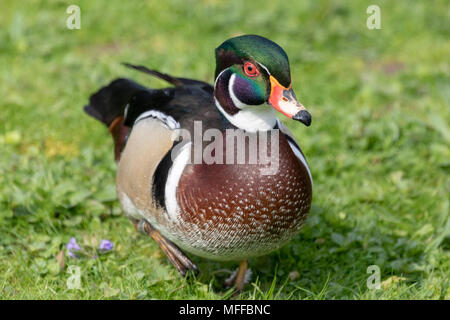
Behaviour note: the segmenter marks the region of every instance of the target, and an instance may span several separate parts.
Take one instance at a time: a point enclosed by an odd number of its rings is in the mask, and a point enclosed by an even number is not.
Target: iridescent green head
[[[302,105],[298,102],[292,89],[289,60],[285,51],[273,41],[257,35],[244,35],[227,40],[216,49],[215,97],[220,109],[231,122],[233,116],[237,117],[242,110],[256,110],[252,113],[261,113],[269,105],[289,117],[300,121],[309,126],[311,117]]]
[[[255,61],[270,71],[270,74],[274,76],[284,87],[289,87],[291,80],[289,60],[285,51],[278,45],[274,42],[266,38],[255,35],[243,35],[228,40],[221,44],[216,50],[216,77],[221,71],[235,63],[240,61],[251,60]]]

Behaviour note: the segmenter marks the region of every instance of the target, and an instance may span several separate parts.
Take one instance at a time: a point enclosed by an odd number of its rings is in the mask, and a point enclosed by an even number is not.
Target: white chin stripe
[[[266,104],[258,105],[248,105],[242,102],[237,98],[232,89],[235,81],[236,75],[232,74],[229,81],[228,90],[229,93],[234,105],[239,109],[239,112],[233,115],[228,114],[222,107],[215,97],[213,98],[218,109],[225,117],[231,123],[238,128],[250,132],[265,131],[273,129],[276,123],[276,119],[275,110],[270,106]],[[222,73],[229,69],[225,69],[216,77],[215,88],[218,80]]]
[[[218,110],[236,127],[243,130],[250,132],[265,131],[270,130],[274,128],[277,121],[275,114],[275,110],[270,106],[266,104],[259,105],[255,106],[244,104],[240,101],[240,107],[243,107],[237,114],[231,115],[225,111],[214,96],[214,101]]]
[[[191,153],[191,148],[192,142],[187,143],[181,148],[179,153],[174,160],[172,166],[169,171],[166,183],[165,190],[165,199],[166,211],[169,216],[173,221],[177,221],[179,213],[178,205],[176,195],[177,189],[179,182],[181,176],[187,163],[190,161]]]
[[[231,123],[238,128],[249,132],[266,131],[270,130],[274,128],[276,124],[276,119],[275,110],[270,106],[265,104],[261,105],[253,106],[247,105],[237,113],[233,115],[228,114],[221,106],[215,97],[214,99],[216,105],[219,110],[225,117]]]
[[[230,78],[228,86],[228,91],[233,102],[233,103],[237,108],[242,109],[246,107],[248,107],[248,105],[240,101],[235,95],[233,89],[234,83],[236,78],[236,74],[233,73]]]
[[[143,113],[136,119],[134,124],[135,124],[141,120],[151,117],[159,120],[165,124],[168,128],[174,130],[174,129],[178,129],[180,128],[180,124],[172,117],[160,111],[154,110],[150,110]]]

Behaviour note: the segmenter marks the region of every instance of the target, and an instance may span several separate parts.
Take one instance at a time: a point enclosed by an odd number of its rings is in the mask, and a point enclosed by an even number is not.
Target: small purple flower
[[[101,242],[99,248],[99,249],[103,251],[107,251],[112,250],[114,246],[112,242],[109,240],[101,240]]]
[[[72,251],[77,251],[81,250],[81,249],[77,243],[75,238],[73,236],[67,244],[66,247],[68,249],[68,253],[69,257],[75,258],[77,257],[75,253]]]

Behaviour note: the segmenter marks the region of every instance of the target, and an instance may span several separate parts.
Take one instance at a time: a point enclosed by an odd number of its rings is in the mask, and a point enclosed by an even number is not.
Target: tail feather
[[[103,123],[107,126],[112,135],[114,142],[114,152],[115,160],[119,161],[120,155],[125,143],[130,128],[124,124],[124,116],[126,105],[134,94],[148,89],[128,79],[117,79],[101,89],[90,97],[89,104],[84,107],[85,112]]]
[[[129,64],[131,63],[125,63],[124,61],[123,65],[129,68],[131,68],[156,77],[161,79],[167,82],[172,84],[177,87],[183,86],[183,82],[179,79],[175,77],[169,75],[155,70],[150,69],[144,66]]]
[[[122,64],[127,67],[133,69],[137,70],[150,75],[154,76],[167,82],[177,87],[188,86],[198,86],[207,91],[212,92],[213,87],[209,84],[205,82],[197,80],[184,78],[175,77],[146,67],[141,65],[135,65],[128,63],[123,62]]]
[[[174,97],[174,92],[177,88],[168,88],[157,90],[146,88],[135,82],[128,79],[120,78],[115,80],[92,95],[89,99],[89,104],[84,107],[84,111],[88,114],[106,125],[113,136],[115,148],[115,158],[117,162],[120,157],[121,151],[125,145],[127,135],[135,120],[138,116],[147,110],[152,109],[160,110],[166,109],[167,103]],[[178,88],[183,86],[204,90],[209,93],[213,93],[213,87],[205,82],[190,79],[174,77],[142,66],[138,66],[127,63],[122,63],[128,67],[146,73],[166,81]],[[125,111],[128,104],[130,107]]]
[[[120,78],[113,81],[108,85],[102,88],[90,97],[89,101],[89,105],[85,106],[84,109],[86,113],[100,121],[109,127],[115,119],[124,115],[125,108],[131,97],[138,92],[143,90],[147,90],[146,88],[130,80]]]

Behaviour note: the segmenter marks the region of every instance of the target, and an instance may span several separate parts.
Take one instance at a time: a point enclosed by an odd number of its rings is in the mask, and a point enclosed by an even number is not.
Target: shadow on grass
[[[368,277],[372,275],[367,269],[370,265],[377,265],[381,270],[380,281],[394,277],[381,285],[390,285],[398,281],[405,281],[411,285],[420,280],[424,267],[425,255],[423,247],[417,245],[416,240],[385,233],[377,228],[367,231],[337,220],[331,221],[323,216],[327,209],[313,204],[308,222],[294,239],[280,249],[268,255],[250,259],[249,266],[253,271],[252,277],[241,297],[257,299],[327,299],[376,298],[377,293],[367,286]],[[194,261],[199,265],[200,273],[195,277],[188,277],[188,281],[197,281],[212,286],[216,294],[229,297],[228,290],[222,284],[238,266],[237,262],[221,263],[193,257]]]

